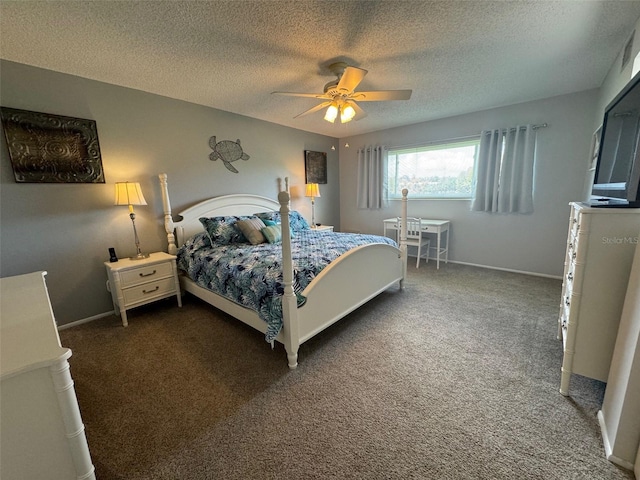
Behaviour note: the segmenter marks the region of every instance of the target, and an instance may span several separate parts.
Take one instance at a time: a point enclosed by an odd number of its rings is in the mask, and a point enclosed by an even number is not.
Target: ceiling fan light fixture
[[[355,110],[351,104],[347,103],[342,107],[341,112],[341,123],[346,123],[350,121],[354,118],[356,114]]]
[[[338,113],[338,108],[336,104],[332,103],[327,109],[326,114],[325,112],[324,120],[329,121],[327,122],[333,123],[337,117]]]
[[[329,65],[329,70],[336,75],[337,79],[326,84],[323,93],[271,92],[273,94],[320,99],[321,103],[295,116],[297,118],[326,109],[324,120],[333,123],[339,114],[341,123],[346,123],[352,120],[357,116],[359,120],[367,116],[366,112],[360,107],[359,102],[376,102],[394,100],[408,100],[411,96],[412,90],[393,90],[355,91],[367,73],[363,68],[349,66],[342,61]]]

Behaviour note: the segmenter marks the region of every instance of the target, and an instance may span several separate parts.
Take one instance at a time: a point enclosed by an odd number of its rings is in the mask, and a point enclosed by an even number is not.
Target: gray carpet
[[[271,350],[261,334],[187,294],[180,309],[172,299],[132,310],[126,330],[115,315],[60,332],[63,345],[72,348],[71,369],[98,479],[460,479],[633,479],[633,474],[606,461],[596,415],[602,401],[605,384],[573,375],[570,398],[559,395],[561,343],[555,338],[561,281],[451,264],[435,269],[435,261],[417,270],[410,266],[405,291],[389,290],[301,346],[298,370],[289,371],[283,346]]]

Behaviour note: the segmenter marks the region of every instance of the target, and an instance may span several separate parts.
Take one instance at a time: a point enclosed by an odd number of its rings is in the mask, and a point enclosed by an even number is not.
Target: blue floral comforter
[[[178,268],[182,270],[199,285],[256,312],[268,324],[265,339],[271,343],[282,329],[282,297],[284,292],[281,256],[281,244],[272,244],[266,243],[255,245],[244,243],[212,246],[205,234],[201,232],[190,239],[178,250]],[[349,250],[362,245],[373,243],[383,243],[398,246],[391,238],[373,235],[327,232],[317,232],[310,230],[297,231],[292,241],[292,255],[294,270],[294,290],[298,299],[298,306],[303,305],[305,300],[301,293],[312,280],[332,261]]]

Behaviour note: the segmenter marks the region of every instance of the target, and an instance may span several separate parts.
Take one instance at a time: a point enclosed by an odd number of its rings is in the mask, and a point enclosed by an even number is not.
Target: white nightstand
[[[104,262],[108,274],[107,290],[111,292],[115,313],[121,315],[123,327],[128,325],[126,310],[168,297],[176,295],[178,306],[182,306],[180,290],[176,264],[176,256],[162,252],[150,253],[149,258],[139,260],[121,259],[116,262]]]
[[[334,228],[334,226],[328,225],[315,225],[310,227],[312,228],[310,229],[317,231],[328,231],[333,232]]]

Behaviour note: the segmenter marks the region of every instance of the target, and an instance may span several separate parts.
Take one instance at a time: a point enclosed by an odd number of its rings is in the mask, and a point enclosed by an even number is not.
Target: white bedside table
[[[162,252],[150,253],[149,258],[139,260],[121,259],[116,262],[104,262],[108,274],[107,290],[111,292],[115,313],[121,316],[123,326],[128,326],[126,310],[175,295],[179,306],[182,306],[181,296],[176,264],[176,256]]]
[[[310,227],[312,228],[310,229],[317,231],[328,231],[333,232],[334,228],[334,226],[328,225],[314,225]]]

